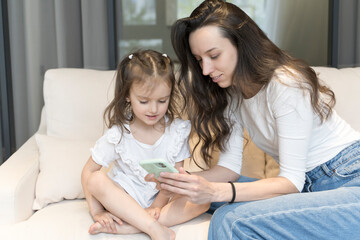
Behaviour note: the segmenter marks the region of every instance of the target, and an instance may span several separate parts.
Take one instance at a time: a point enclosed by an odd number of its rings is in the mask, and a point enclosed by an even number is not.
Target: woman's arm
[[[161,183],[161,188],[175,193],[187,196],[191,202],[199,204],[210,202],[215,202],[230,201],[233,195],[232,191],[231,184],[226,182],[211,182],[200,176],[185,174],[182,168],[181,174],[171,173],[161,173],[161,177],[158,178]],[[245,182],[234,183],[236,192],[236,196],[235,201],[251,201],[269,198],[285,194],[299,192],[295,187],[288,179],[281,177],[264,179],[253,182]],[[217,174],[223,174],[227,172],[220,167],[218,168],[214,168],[212,174],[218,176],[218,179],[229,178]]]
[[[286,194],[298,192],[297,188],[287,179],[283,177],[275,177],[271,178],[263,179],[252,182],[248,182],[234,183],[236,194],[235,202],[244,201],[252,201],[265,199],[274,197]],[[232,189],[230,183],[219,183],[216,187],[213,198],[213,202],[231,201],[233,194]]]
[[[191,173],[191,174],[203,177],[208,181],[213,182],[221,182],[236,181],[239,179],[240,175],[229,169],[218,165],[215,166],[208,170],[197,172],[195,172]]]

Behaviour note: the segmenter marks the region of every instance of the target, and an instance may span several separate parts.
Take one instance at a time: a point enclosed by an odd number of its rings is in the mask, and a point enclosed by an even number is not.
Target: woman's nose
[[[209,74],[213,72],[213,65],[210,60],[203,60],[202,67],[202,72],[204,76],[211,75]]]

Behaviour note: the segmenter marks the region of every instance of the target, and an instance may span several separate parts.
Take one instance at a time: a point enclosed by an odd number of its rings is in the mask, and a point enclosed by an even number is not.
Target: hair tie
[[[133,54],[131,54],[127,57],[131,60],[133,58]]]
[[[162,56],[167,58],[168,57],[167,54],[163,53]]]
[[[236,197],[236,190],[233,182],[229,181],[227,182],[231,184],[232,191],[232,195],[233,193],[231,201],[228,203],[230,204],[234,203],[234,201]]]

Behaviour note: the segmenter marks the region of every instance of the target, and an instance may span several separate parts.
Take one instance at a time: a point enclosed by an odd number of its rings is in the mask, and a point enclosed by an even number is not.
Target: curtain
[[[75,68],[88,68],[104,70],[109,69],[108,37],[106,1],[90,0],[10,0],[8,6],[12,76],[14,104],[15,134],[17,148],[21,146],[27,139],[37,131],[39,125],[41,112],[44,103],[42,90],[44,74],[47,69],[68,67]]]
[[[303,59],[313,66],[326,66],[328,63],[328,17],[329,1],[327,0],[272,0],[268,0],[266,3],[266,24],[264,30],[270,39],[279,47],[285,50],[295,57]]]
[[[360,66],[360,4],[359,0],[348,0],[346,1],[339,1],[339,9],[335,9],[339,15],[339,19],[337,19],[338,29],[338,35],[334,42],[336,45],[333,47],[337,48],[333,51],[337,52],[335,62],[336,67],[342,68],[345,67],[356,67]]]

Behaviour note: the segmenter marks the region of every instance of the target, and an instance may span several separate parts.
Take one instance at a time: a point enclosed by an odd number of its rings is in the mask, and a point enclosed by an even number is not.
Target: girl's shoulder
[[[114,125],[112,127],[108,128],[105,132],[104,136],[107,140],[109,142],[114,144],[118,144],[120,141],[123,135],[127,135],[126,134],[126,131],[121,128],[120,126]],[[124,132],[125,134],[123,134]]]
[[[189,135],[191,129],[191,125],[190,120],[184,120],[180,118],[175,118],[170,124],[168,127],[170,134],[174,134]]]

